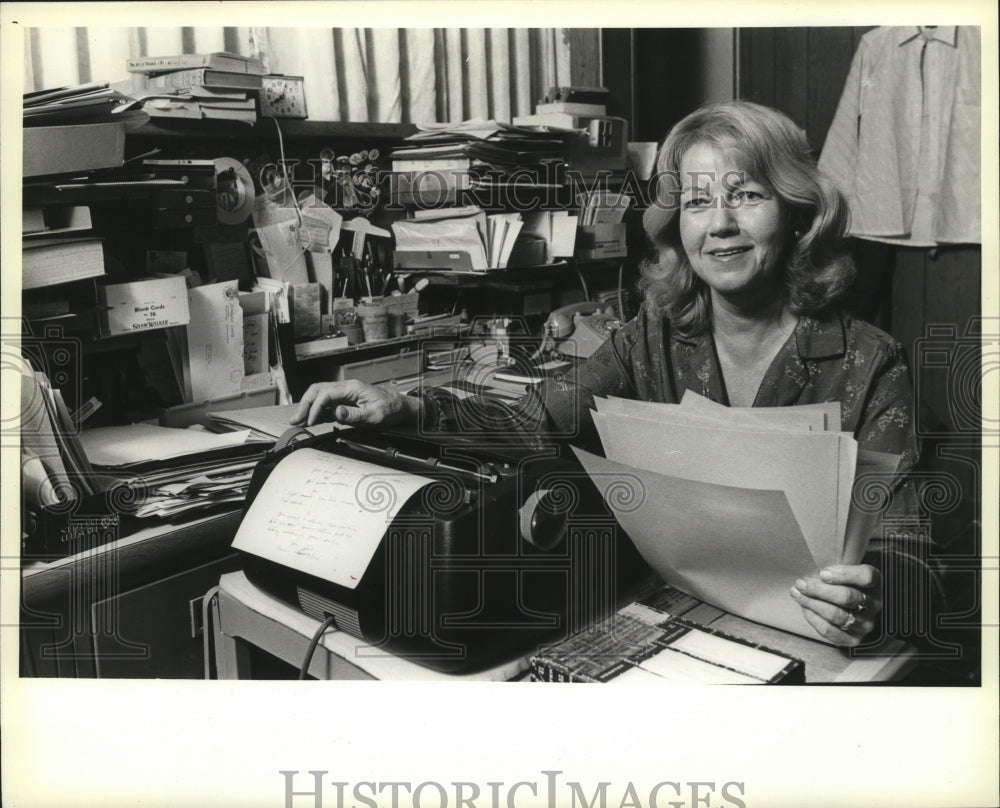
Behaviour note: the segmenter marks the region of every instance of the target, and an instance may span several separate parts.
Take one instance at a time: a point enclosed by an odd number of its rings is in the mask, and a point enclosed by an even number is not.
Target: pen
[[[369,297],[373,297],[371,280],[372,268],[370,254],[367,250],[363,256],[361,263],[361,272],[364,277],[367,290]]]

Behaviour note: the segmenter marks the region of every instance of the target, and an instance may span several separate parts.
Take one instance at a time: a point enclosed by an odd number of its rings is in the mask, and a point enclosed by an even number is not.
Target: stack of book
[[[152,119],[234,120],[252,125],[257,119],[256,102],[245,90],[230,90],[199,86],[185,88],[170,89],[148,88],[135,94],[144,101],[144,109]]]
[[[586,128],[588,121],[594,118],[607,116],[606,100],[609,92],[603,88],[583,88],[575,90],[564,88],[564,93],[550,91],[551,101],[548,96],[545,101],[536,104],[534,115],[514,116],[513,123],[519,126],[542,126],[560,129],[577,129]]]
[[[105,269],[102,242],[92,231],[89,208],[85,206],[72,206],[47,208],[28,206],[23,208],[22,229],[22,286],[26,291],[104,275]]]
[[[137,93],[144,102],[144,108],[151,117],[159,119],[235,120],[252,124],[257,120],[256,103],[251,93],[260,90],[265,69],[261,60],[230,53],[217,52],[205,54],[182,54],[169,56],[145,57],[129,60],[127,67],[129,72],[146,76],[146,89]]]

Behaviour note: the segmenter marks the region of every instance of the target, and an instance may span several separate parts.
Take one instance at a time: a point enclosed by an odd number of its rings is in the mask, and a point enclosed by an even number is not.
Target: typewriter
[[[541,643],[555,642],[611,614],[648,575],[648,569],[567,446],[552,446],[542,450],[447,435],[423,436],[414,431],[353,429],[301,440],[271,453],[258,465],[250,485],[244,517],[233,546],[241,553],[246,577],[259,588],[318,620],[332,618],[337,629],[363,640],[365,653],[393,654],[445,673],[472,672],[532,653]],[[274,550],[284,541],[265,535],[277,523],[285,524],[285,537],[294,535],[273,503],[292,501],[301,509],[305,497],[309,533],[325,526],[313,539],[325,547],[352,532],[360,502],[365,508],[364,518],[400,490],[403,494],[378,525],[370,558],[346,560],[356,546],[338,548],[334,560],[320,558],[304,539],[287,542],[284,556]],[[336,467],[340,487],[354,488],[341,506],[307,500],[313,484],[300,469]],[[308,465],[292,466],[295,456],[310,451]]]

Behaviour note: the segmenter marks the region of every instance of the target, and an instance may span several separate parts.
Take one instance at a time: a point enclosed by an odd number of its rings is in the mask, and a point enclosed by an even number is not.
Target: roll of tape
[[[224,224],[239,224],[249,217],[253,209],[255,196],[252,178],[247,169],[237,160],[228,157],[214,158],[217,178],[216,205],[218,221]]]

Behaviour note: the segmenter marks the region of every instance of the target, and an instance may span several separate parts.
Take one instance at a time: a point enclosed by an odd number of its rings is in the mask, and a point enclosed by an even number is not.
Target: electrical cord
[[[582,287],[584,294],[584,301],[591,301],[590,293],[582,272],[579,266],[579,264],[574,262],[574,266]]]
[[[618,272],[617,295],[620,320],[624,323],[626,319],[625,309],[623,299],[623,286],[622,288],[624,262],[619,262]]]
[[[283,133],[278,119],[273,116],[265,116],[273,121],[277,132],[280,160],[280,168],[282,184],[282,193],[285,198],[291,197],[296,216],[296,227],[301,229],[303,220],[301,206],[296,196],[286,165],[286,159],[283,141]],[[290,265],[282,270],[280,279],[284,280],[292,265]],[[306,248],[300,245],[299,256],[307,253]],[[267,194],[267,188],[264,193]]]
[[[319,627],[312,637],[301,666],[298,679],[303,680],[305,679],[315,651],[323,635],[330,627],[335,625],[335,616],[329,615]]]
[[[210,630],[210,626],[214,625],[211,618],[211,607],[217,597],[220,590],[220,586],[215,586],[207,592],[202,601],[202,626],[203,660],[204,679],[209,680],[212,678],[211,673],[211,646],[210,637],[214,632]],[[216,660],[216,668],[219,667]]]
[[[283,140],[283,134],[278,119],[272,116],[267,116],[273,121],[277,131],[282,179],[286,186],[286,193],[291,193],[292,200],[301,221],[301,209],[290,182],[286,170],[286,161]]]

